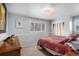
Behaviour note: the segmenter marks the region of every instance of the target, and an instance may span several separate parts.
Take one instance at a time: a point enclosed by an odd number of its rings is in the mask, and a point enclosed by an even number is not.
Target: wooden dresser
[[[0,48],[0,56],[20,56],[20,52],[21,48],[20,43],[18,39],[18,37],[14,37],[15,41],[12,45],[7,42],[3,42],[2,46]]]

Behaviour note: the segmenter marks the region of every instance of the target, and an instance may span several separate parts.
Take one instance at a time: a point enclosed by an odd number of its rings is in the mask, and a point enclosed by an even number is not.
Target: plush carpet
[[[38,49],[36,44],[32,44],[31,46],[22,48],[21,52],[21,56],[52,56],[50,54],[43,49]]]

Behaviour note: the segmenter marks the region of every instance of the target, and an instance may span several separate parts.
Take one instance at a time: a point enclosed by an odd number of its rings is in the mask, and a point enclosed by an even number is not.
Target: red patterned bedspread
[[[69,52],[73,52],[72,48],[71,48],[63,43],[67,42],[69,39],[68,38],[61,36],[53,36],[51,37],[43,37],[39,39],[38,44],[38,45],[42,45],[40,46],[45,47],[52,50],[62,54],[65,54]]]

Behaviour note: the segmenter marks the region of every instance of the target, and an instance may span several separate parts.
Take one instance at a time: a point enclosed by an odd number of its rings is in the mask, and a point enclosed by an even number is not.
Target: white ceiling
[[[62,17],[74,15],[75,13],[72,12],[77,11],[76,14],[79,10],[78,6],[79,8],[79,4],[64,4],[50,3],[52,4],[44,3],[6,3],[7,9],[9,13],[21,14],[21,15],[33,17],[44,19],[48,20],[52,19],[51,20]],[[55,12],[49,16],[46,16],[42,14],[43,7],[44,9],[46,5],[50,5],[51,8],[54,9]]]

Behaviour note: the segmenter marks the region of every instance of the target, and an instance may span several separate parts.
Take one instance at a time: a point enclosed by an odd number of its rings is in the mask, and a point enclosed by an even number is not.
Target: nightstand
[[[0,56],[20,56],[20,54],[21,50],[20,52],[21,48],[20,43],[18,37],[14,37],[15,41],[11,46],[11,44],[7,42],[3,42],[2,46],[0,48]]]

